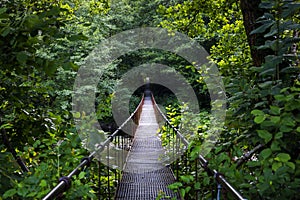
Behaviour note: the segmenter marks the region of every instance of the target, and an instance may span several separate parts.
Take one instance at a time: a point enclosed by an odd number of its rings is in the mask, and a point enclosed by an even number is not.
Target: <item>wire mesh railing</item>
[[[96,157],[99,159],[99,153],[106,151],[105,154],[106,164],[107,175],[111,172],[109,166],[110,158],[115,156],[116,151],[110,151],[110,144],[112,144],[116,147],[120,149],[129,150],[133,140],[134,134],[138,125],[139,120],[142,109],[142,107],[144,100],[144,95],[139,104],[136,109],[125,121],[118,129],[108,136],[106,140],[97,146],[95,150],[88,156],[82,159],[79,165],[75,167],[73,171],[72,171],[66,176],[62,176],[59,180],[58,184],[42,199],[47,200],[54,199],[61,196],[65,192],[71,187],[72,177],[78,174],[86,168],[89,167],[93,159]],[[104,195],[98,195],[100,200],[100,196],[105,196],[105,199],[111,199],[114,194],[114,191],[112,191],[110,186],[112,181],[120,181],[122,175],[115,170],[114,171],[115,175],[113,176],[115,180],[110,180],[111,176],[108,175],[106,183],[107,185],[105,190],[106,194]],[[131,135],[125,133],[121,133],[122,128],[128,125],[128,123],[131,123],[132,133]],[[125,160],[121,160],[117,159],[120,165],[125,162]],[[99,191],[102,186],[101,181],[99,176]],[[99,162],[99,170],[101,170],[100,166],[104,166]]]
[[[177,180],[179,180],[179,176],[183,174],[193,174],[193,178],[194,182],[199,182],[199,169],[200,167],[211,177],[216,180],[216,184],[211,190],[213,194],[211,196],[216,198],[217,200],[221,199],[221,195],[225,199],[229,199],[246,200],[226,179],[223,174],[219,173],[217,170],[211,169],[208,165],[208,161],[201,155],[197,155],[197,159],[190,159],[190,151],[193,147],[187,148],[191,145],[185,138],[181,132],[174,126],[171,123],[168,119],[164,114],[156,103],[154,98],[152,94],[152,99],[158,122],[164,121],[164,130],[167,134],[166,139],[169,142],[165,145],[169,145],[166,148],[170,150],[169,155],[175,161],[170,165]],[[201,199],[200,189],[194,189],[195,199]],[[182,156],[177,159],[178,154]]]

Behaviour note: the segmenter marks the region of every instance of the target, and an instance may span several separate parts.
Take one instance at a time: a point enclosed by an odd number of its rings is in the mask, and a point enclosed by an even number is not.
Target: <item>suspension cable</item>
[[[208,166],[208,162],[202,155],[198,155],[198,159],[200,162],[201,167],[209,174],[207,175],[213,176],[214,178],[217,182],[221,186],[226,189],[226,190],[231,192],[235,199],[240,200],[245,200],[247,199],[243,198],[241,194],[232,186],[227,181],[224,177],[223,175],[222,175],[217,171],[209,168]],[[176,127],[173,126],[168,119],[160,109],[155,100],[152,94],[152,99],[153,103],[155,106],[155,108],[168,125],[169,126],[175,131],[177,136],[181,139],[186,146],[190,145],[189,144],[189,143]]]
[[[117,136],[120,130],[137,114],[139,114],[139,112],[143,104],[144,100],[144,94],[139,104],[135,110],[125,121],[122,125],[109,136],[108,137],[104,142],[98,145],[97,144],[96,150],[95,150],[88,156],[82,159],[80,164],[70,173],[66,176],[64,176],[59,179],[59,183],[42,199],[45,200],[50,200],[55,198],[60,195],[71,187],[71,178],[75,175],[79,174],[84,168],[89,166],[91,163],[96,154],[102,152],[107,145],[111,142],[113,138]]]

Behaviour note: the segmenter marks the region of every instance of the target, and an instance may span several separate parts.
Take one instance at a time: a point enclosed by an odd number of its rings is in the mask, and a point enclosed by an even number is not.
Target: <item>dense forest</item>
[[[0,0],[0,129],[1,133],[0,154],[0,199],[41,199],[56,185],[59,178],[73,170],[88,153],[78,135],[74,119],[78,117],[72,113],[72,98],[74,82],[78,71],[85,63],[87,57],[97,45],[106,39],[127,30],[146,27],[157,27],[167,29],[170,33],[177,31],[200,43],[209,54],[208,60],[217,66],[226,92],[226,119],[218,139],[209,153],[205,156],[209,161],[209,165],[223,174],[232,185],[247,199],[299,199],[300,181],[300,43],[300,3],[296,0],[154,0],[14,0]],[[178,55],[157,49],[144,49],[123,54],[112,64],[105,67],[100,81],[97,86],[97,96],[95,106],[98,121],[102,124],[106,135],[117,127],[113,117],[111,104],[123,75],[130,70],[145,63],[160,63],[171,67],[182,75],[192,87],[199,101],[200,113],[191,113],[187,123],[196,137],[190,159],[196,159],[192,155],[197,154],[204,139],[212,124],[209,92],[201,71]],[[115,169],[106,169],[105,165],[95,160],[89,168],[74,177],[71,188],[64,194],[63,199],[108,199],[108,190],[114,190],[117,182],[111,181],[105,184],[120,172]],[[202,199],[212,199],[210,190],[214,182],[203,170],[199,183],[187,174],[183,174],[176,184],[170,187],[180,190],[185,199],[195,199],[194,190],[201,190]],[[182,119],[181,113],[186,105],[182,105],[168,88],[153,84],[152,88],[154,96],[172,123],[177,126]],[[131,98],[130,111],[134,110],[140,99],[141,89],[137,89]]]

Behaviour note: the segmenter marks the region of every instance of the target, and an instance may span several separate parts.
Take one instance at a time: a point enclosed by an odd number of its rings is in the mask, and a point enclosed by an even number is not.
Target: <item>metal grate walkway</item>
[[[164,194],[165,196],[174,197],[180,199],[178,194],[168,189],[168,185],[174,182],[175,179],[171,170],[163,165],[160,158],[164,151],[162,147],[160,139],[157,135],[158,125],[155,115],[151,99],[150,97],[146,97],[144,103],[139,123],[131,150],[128,156],[121,181],[118,186],[115,197],[116,200],[155,200],[159,194]]]

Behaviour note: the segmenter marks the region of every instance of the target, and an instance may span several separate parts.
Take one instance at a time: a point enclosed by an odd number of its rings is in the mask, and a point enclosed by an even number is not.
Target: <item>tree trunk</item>
[[[272,50],[258,50],[257,47],[264,44],[266,38],[264,38],[263,34],[250,34],[253,30],[260,26],[260,25],[256,23],[256,20],[264,14],[264,10],[258,7],[261,2],[261,0],[240,0],[240,5],[243,17],[244,25],[246,32],[251,51],[251,56],[253,61],[253,65],[258,67],[262,65],[264,61],[265,56],[272,54]]]

